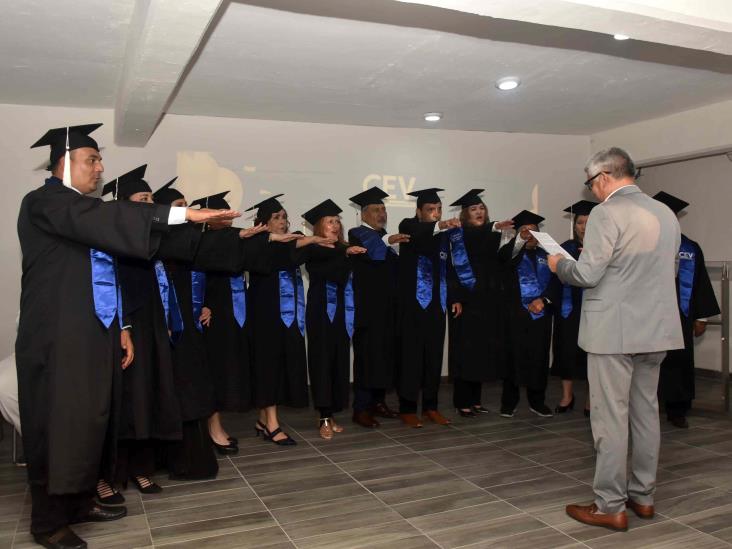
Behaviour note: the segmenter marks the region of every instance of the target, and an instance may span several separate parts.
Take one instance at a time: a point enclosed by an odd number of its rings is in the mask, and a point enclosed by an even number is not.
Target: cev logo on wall
[[[416,180],[416,176],[411,176],[376,174],[369,174],[362,180],[362,188],[364,191],[371,187],[377,186],[390,195],[385,200],[386,205],[393,207],[415,208],[416,200],[407,194],[415,189]]]

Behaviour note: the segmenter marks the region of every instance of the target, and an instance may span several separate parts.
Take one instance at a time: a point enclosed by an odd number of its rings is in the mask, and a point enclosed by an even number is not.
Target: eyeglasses
[[[585,181],[584,184],[589,190],[591,190],[593,185],[593,180],[595,179],[602,174],[610,175],[609,174],[611,173],[606,171],[601,171],[596,174]]]

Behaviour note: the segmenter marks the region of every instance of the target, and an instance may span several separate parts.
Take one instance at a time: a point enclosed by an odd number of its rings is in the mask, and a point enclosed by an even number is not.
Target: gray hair
[[[636,170],[634,162],[628,153],[624,150],[618,147],[613,147],[599,151],[594,154],[588,161],[585,167],[585,171],[588,176],[595,175],[600,172],[607,172],[615,179],[621,179],[626,177],[635,178]]]

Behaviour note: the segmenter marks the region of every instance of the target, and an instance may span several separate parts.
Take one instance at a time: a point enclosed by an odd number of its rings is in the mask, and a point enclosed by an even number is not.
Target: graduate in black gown
[[[487,413],[481,402],[482,383],[498,379],[503,353],[501,334],[498,252],[502,229],[513,227],[513,221],[497,223],[489,222],[488,211],[480,195],[484,189],[472,189],[450,206],[461,206],[460,220],[462,225],[465,252],[467,256],[466,266],[455,265],[458,277],[473,275],[474,281],[470,289],[463,287],[459,289],[461,293],[462,315],[449,319],[448,365],[453,384],[453,404],[461,417],[475,417],[477,413]],[[452,248],[453,262],[460,264],[461,249]]]
[[[587,353],[578,346],[578,339],[583,290],[560,282],[556,275],[551,280],[550,299],[555,305],[553,309],[553,360],[550,374],[559,377],[562,383],[562,398],[555,408],[553,413],[564,413],[574,409],[575,401],[573,390],[573,381],[587,381]],[[574,237],[562,243],[562,247],[576,259],[581,255],[586,225],[590,212],[597,203],[589,201],[582,200],[563,210],[571,216]],[[590,416],[589,388],[584,406],[585,416]]]
[[[699,337],[706,331],[706,318],[720,314],[720,309],[705,264],[703,252],[699,244],[682,234],[679,252],[679,263],[677,275],[677,290],[681,322],[685,345],[684,349],[668,351],[661,367],[659,389],[664,402],[668,421],[678,428],[688,428],[687,414],[695,397],[694,337]],[[662,191],[653,197],[667,205],[677,215],[690,204],[668,193]]]
[[[207,359],[205,371],[213,384],[213,411],[208,420],[207,432],[218,452],[223,455],[238,453],[238,439],[230,436],[222,424],[220,412],[242,412],[251,408],[251,351],[250,330],[251,322],[247,317],[247,286],[244,271],[255,265],[261,271],[266,270],[268,236],[263,225],[246,229],[233,228],[230,222],[207,224],[201,248],[198,253],[195,269],[190,274],[200,282],[202,307],[202,314],[194,328],[203,334]],[[228,191],[196,200],[191,204],[228,210],[229,206],[225,198]],[[210,238],[214,239],[211,246],[207,245]]]
[[[316,244],[333,247],[336,240],[313,236],[307,237],[298,234],[298,239],[287,242],[271,242],[270,247],[270,269],[265,272],[250,271],[248,314],[252,319],[254,404],[259,410],[259,419],[256,428],[267,440],[279,445],[293,445],[297,442],[281,429],[277,413],[277,406],[304,407],[308,405],[307,368],[305,341],[305,298],[300,265],[304,259],[297,258],[296,249],[305,245]],[[269,234],[288,235],[289,224],[287,213],[278,200],[280,193],[246,210],[257,209],[255,225],[266,224]]]
[[[182,435],[180,405],[175,384],[170,331],[174,330],[178,338],[182,325],[173,326],[173,319],[179,318],[176,299],[171,291],[171,282],[161,259],[143,260],[123,257],[118,259],[123,308],[130,324],[130,331],[136,350],[135,362],[123,372],[122,399],[117,459],[114,478],[101,478],[97,487],[97,498],[104,503],[121,503],[125,499],[116,489],[117,484],[127,485],[128,479],[132,481],[142,493],[158,493],[163,489],[151,480],[156,468],[156,450],[158,442],[180,439]],[[102,195],[112,194],[115,200],[152,204],[152,193],[149,184],[143,179],[147,166],[143,165],[105,184]]]
[[[110,469],[116,452],[116,414],[119,406],[122,366],[129,363],[132,347],[128,331],[121,331],[114,256],[149,258],[154,254],[168,225],[191,219],[202,221],[223,215],[212,211],[196,212],[159,206],[147,207],[127,202],[106,203],[84,195],[95,192],[103,169],[99,147],[89,135],[99,124],[51,130],[33,146],[51,146],[50,165],[51,176],[42,187],[28,193],[22,202],[18,219],[18,234],[23,255],[19,328],[15,347],[21,420],[32,502],[30,530],[38,544],[57,547],[83,547],[87,545],[68,526],[73,522],[114,520],[126,515],[126,508],[93,504],[93,497],[100,470]]]
[[[398,288],[398,321],[401,327],[400,360],[397,384],[400,403],[400,417],[405,424],[414,428],[422,427],[422,422],[417,415],[417,402],[421,392],[422,398],[422,420],[444,425],[452,423],[438,411],[438,393],[441,377],[445,328],[445,316],[448,310],[455,317],[460,316],[462,309],[460,302],[451,302],[447,289],[447,268],[449,249],[448,229],[459,229],[460,223],[458,218],[442,221],[442,202],[437,193],[438,189],[432,188],[408,193],[417,198],[416,216],[402,220],[399,226],[399,233],[410,235],[410,240],[400,245]]]
[[[308,246],[301,248],[309,278],[306,311],[306,328],[308,339],[308,369],[314,407],[320,412],[319,431],[321,438],[328,440],[345,429],[335,421],[335,414],[343,410],[348,404],[350,369],[350,344],[354,326],[354,295],[351,268],[348,256],[365,253],[367,249],[357,246],[350,246],[344,241],[342,224],[339,214],[343,211],[329,198],[302,215],[313,228],[314,235],[335,240],[335,247]]]
[[[504,417],[513,417],[520,398],[520,387],[525,386],[531,412],[541,417],[552,417],[552,411],[545,403],[545,394],[549,369],[549,357],[552,327],[552,317],[549,293],[552,274],[548,266],[545,251],[538,247],[538,243],[528,230],[538,231],[538,226],[545,218],[523,209],[513,220],[518,234],[499,250],[499,260],[502,264],[502,290],[506,325],[508,350],[503,373],[503,389],[500,415]]]
[[[351,244],[365,248],[368,253],[355,255],[352,259],[354,299],[355,303],[355,323],[353,339],[353,422],[365,428],[379,427],[379,422],[374,418],[395,418],[399,415],[388,407],[385,400],[387,390],[393,387],[398,346],[397,303],[397,273],[399,244],[409,241],[409,236],[404,234],[386,234],[387,214],[383,199],[389,195],[378,187],[373,187],[349,199],[361,208],[361,225],[348,231],[348,240]]]

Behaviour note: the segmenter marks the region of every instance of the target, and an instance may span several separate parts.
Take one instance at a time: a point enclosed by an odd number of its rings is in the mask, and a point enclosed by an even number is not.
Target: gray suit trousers
[[[660,445],[660,428],[658,410],[657,391],[660,368],[665,352],[634,354],[588,354],[588,375],[591,405],[591,423],[596,454],[596,468],[593,487],[596,496],[595,502],[600,512],[615,513],[623,511],[628,498],[642,505],[652,505],[656,484],[656,476]],[[629,480],[627,472],[628,433],[629,423],[633,445]]]

